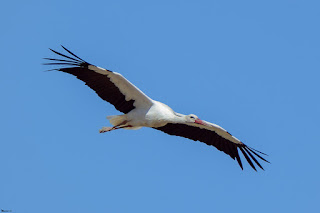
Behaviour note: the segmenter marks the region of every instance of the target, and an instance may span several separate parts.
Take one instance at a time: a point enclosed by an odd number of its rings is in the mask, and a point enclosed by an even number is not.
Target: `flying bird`
[[[184,137],[195,141],[199,141],[215,147],[229,156],[238,162],[242,170],[243,166],[238,151],[239,149],[245,158],[253,169],[256,170],[254,163],[263,169],[256,157],[264,161],[270,163],[261,155],[267,155],[246,145],[221,127],[217,125],[200,119],[195,114],[185,115],[181,114],[174,111],[167,105],[152,99],[145,94],[138,88],[120,74],[91,64],[85,61],[64,47],[61,47],[67,52],[63,54],[51,49],[49,50],[62,57],[62,59],[52,58],[43,58],[50,61],[44,65],[61,65],[65,67],[53,69],[54,70],[64,72],[75,76],[82,81],[97,93],[99,97],[113,105],[118,110],[124,114],[108,116],[107,118],[113,126],[111,127],[103,127],[98,132],[102,133],[120,129],[139,129],[142,127],[150,127],[164,132],[170,135],[174,135]]]

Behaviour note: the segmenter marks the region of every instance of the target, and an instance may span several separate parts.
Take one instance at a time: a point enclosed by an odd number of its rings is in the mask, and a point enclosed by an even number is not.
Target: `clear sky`
[[[320,54],[319,1],[278,0],[274,1],[187,1],[177,0],[143,1],[138,0],[98,1],[70,1],[66,0],[46,1],[2,1],[1,6],[0,60],[1,64],[0,93],[1,100],[0,111],[0,208],[17,213],[68,213],[135,212],[144,213],[181,212],[185,213],[204,212],[262,212],[314,212],[318,210],[320,197],[319,135],[320,99]],[[55,56],[48,48],[61,51],[60,43],[90,63],[121,73],[153,99],[166,103],[179,113],[197,115],[203,119],[220,125],[248,145],[269,154],[267,158],[272,164],[263,163],[265,170],[256,172],[244,161],[244,171],[240,169],[236,161],[213,147],[183,138],[170,136],[156,130],[144,128],[136,131],[120,130],[103,134],[97,132],[103,126],[110,126],[105,116],[119,114],[112,105],[100,99],[95,93],[74,77],[64,73],[43,71],[53,67],[44,67],[42,58]]]

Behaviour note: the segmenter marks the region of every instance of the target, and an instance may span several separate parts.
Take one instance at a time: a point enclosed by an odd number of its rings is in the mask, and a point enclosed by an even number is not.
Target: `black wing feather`
[[[243,149],[243,147],[240,147],[240,150],[243,154],[250,165],[255,171],[256,169],[254,165],[249,157]]]
[[[71,74],[75,76],[79,79],[83,81],[92,89],[97,93],[99,97],[108,102],[114,105],[116,109],[123,113],[127,113],[134,109],[134,100],[126,101],[125,97],[114,83],[110,81],[110,79],[107,75],[103,75],[88,69],[89,63],[85,61],[64,47],[62,46],[68,53],[73,56],[68,56],[51,49],[50,50],[58,55],[71,60],[48,58],[43,58],[50,61],[57,61],[50,63],[45,63],[45,65],[66,65],[71,67],[52,69],[55,70],[60,71]]]
[[[256,160],[256,159],[250,152],[247,148],[248,147],[244,147],[244,150],[248,153],[251,158],[252,159],[253,159],[258,166],[263,170],[264,170],[260,163]]]
[[[50,48],[49,48],[51,51],[63,57],[70,59],[74,61],[81,62],[79,63],[85,62],[71,57],[69,56],[67,56],[54,50]]]
[[[264,161],[270,163],[269,161],[268,161],[258,154],[255,152],[258,152],[262,154],[267,155],[267,154],[261,152],[250,147],[246,146],[247,150],[248,149],[255,155]]]
[[[46,58],[42,58],[44,59],[54,61],[68,62],[74,63],[76,61],[68,60],[58,59]]]
[[[85,61],[73,53],[63,46],[62,45],[60,46],[70,54],[79,59],[83,62],[85,62]]]
[[[263,158],[258,154],[244,144],[242,143],[237,144],[224,138],[215,132],[207,129],[204,129],[193,126],[190,126],[186,124],[173,123],[169,123],[164,126],[155,128],[153,128],[162,131],[170,135],[180,136],[183,137],[188,138],[195,141],[200,141],[206,143],[207,145],[211,145],[215,147],[219,150],[222,151],[228,155],[233,159],[236,159],[240,167],[243,169],[243,167],[238,151],[238,147],[250,165],[255,171],[256,169],[253,163],[249,157],[250,156],[257,165],[262,169],[264,169],[257,160],[251,153],[252,153],[261,159],[267,162],[269,162]],[[256,150],[255,151],[262,153]],[[249,153],[249,156],[246,154]]]

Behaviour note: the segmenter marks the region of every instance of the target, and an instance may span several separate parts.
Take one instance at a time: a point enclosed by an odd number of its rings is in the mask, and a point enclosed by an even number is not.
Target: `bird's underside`
[[[252,168],[256,170],[254,163],[262,169],[263,168],[257,159],[270,163],[261,156],[266,154],[249,147],[233,136],[228,132],[219,126],[200,119],[194,115],[185,115],[174,112],[171,108],[161,102],[155,101],[150,98],[120,74],[112,71],[95,66],[83,60],[64,47],[62,46],[65,51],[71,55],[66,55],[50,49],[52,51],[64,59],[44,58],[51,61],[45,65],[62,65],[67,67],[52,69],[54,70],[68,73],[75,76],[96,92],[99,97],[113,105],[118,110],[125,114],[121,115],[107,117],[113,126],[111,127],[104,127],[98,131],[102,133],[120,129],[138,129],[142,127],[150,127],[164,132],[170,135],[174,135],[184,137],[195,141],[199,141],[215,147],[229,156],[238,162],[239,166],[243,169],[242,163],[238,151],[239,149]]]
[[[102,127],[99,131],[99,133],[103,133],[108,132],[113,130],[125,128],[126,129],[130,129],[135,128],[131,125],[129,125],[127,120],[126,120],[122,121],[122,122],[118,124],[113,126],[114,127]]]

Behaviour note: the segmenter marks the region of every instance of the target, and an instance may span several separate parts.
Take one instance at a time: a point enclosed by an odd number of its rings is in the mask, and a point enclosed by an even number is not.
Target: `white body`
[[[138,129],[142,127],[160,127],[165,125],[170,122],[175,118],[174,113],[174,111],[168,106],[160,102],[156,101],[152,101],[152,105],[148,108],[137,108],[131,111],[127,114],[121,115],[109,116],[107,117],[112,125],[116,126],[123,122],[123,121],[127,121],[126,125],[133,126],[131,127],[125,127],[125,129]]]

